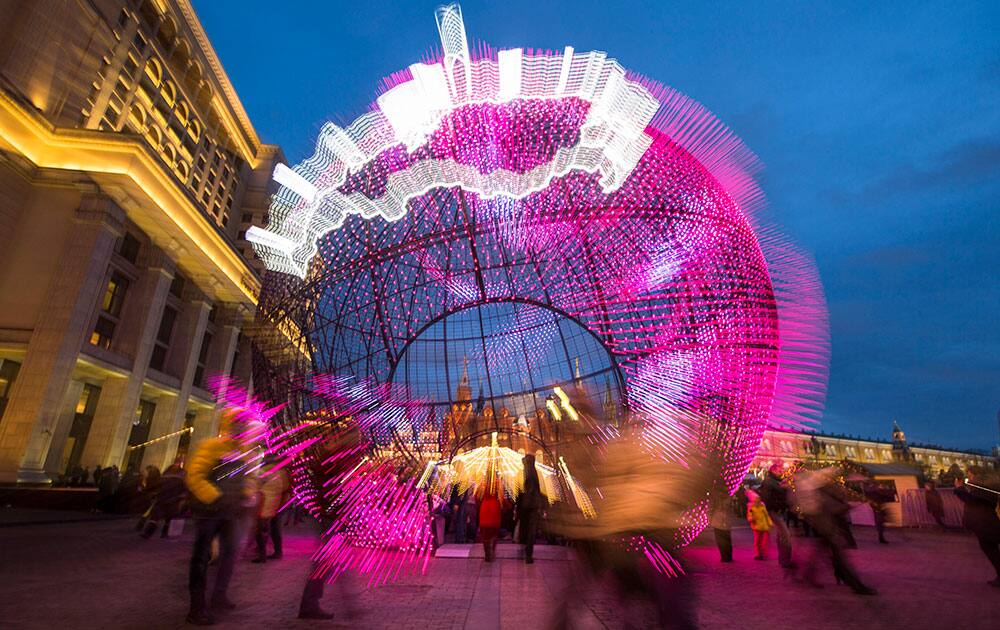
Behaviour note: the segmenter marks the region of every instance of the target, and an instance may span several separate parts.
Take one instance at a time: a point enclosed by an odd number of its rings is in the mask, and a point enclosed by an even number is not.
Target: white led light
[[[284,163],[278,163],[273,174],[273,179],[278,183],[294,192],[301,197],[308,203],[312,202],[317,192],[317,188],[313,184],[296,172],[289,168]]]
[[[499,78],[499,91],[498,98],[501,102],[511,100],[519,96],[521,91],[522,49],[501,50],[498,54]]]
[[[644,87],[628,80],[621,66],[602,52],[577,53],[568,45],[562,55],[525,57],[521,48],[500,51],[496,60],[487,58],[471,62],[460,7],[451,4],[435,12],[445,56],[441,63],[410,65],[411,79],[395,86],[377,98],[378,110],[361,116],[345,129],[327,123],[322,130],[316,154],[292,170],[279,164],[273,177],[282,187],[272,201],[270,230],[251,229],[248,239],[269,269],[305,277],[319,237],[340,227],[350,214],[396,221],[405,214],[409,201],[434,189],[457,186],[486,198],[502,196],[517,200],[548,187],[553,179],[575,171],[600,174],[601,189],[610,194],[624,183],[653,140],[645,131],[661,104]],[[541,100],[574,97],[591,103],[575,145],[558,147],[551,160],[520,173],[497,167],[486,172],[477,164],[425,157],[385,177],[385,192],[374,199],[355,191],[346,195],[339,191],[350,172],[357,172],[387,150],[402,144],[411,151],[423,145],[439,127],[443,118],[459,107],[480,104],[499,104],[520,98]],[[456,76],[456,63],[465,69]]]

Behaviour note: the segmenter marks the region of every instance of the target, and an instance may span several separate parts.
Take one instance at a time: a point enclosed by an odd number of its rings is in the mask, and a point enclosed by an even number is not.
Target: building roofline
[[[214,76],[225,96],[227,104],[239,124],[247,142],[252,147],[255,157],[261,146],[261,141],[248,116],[205,30],[192,5],[190,0],[175,0],[177,8],[200,48],[204,54]]]
[[[805,431],[799,432],[782,429],[770,428],[768,431],[793,435],[804,435],[810,437],[880,444],[885,445],[892,445],[891,440],[886,440],[875,438],[865,438],[840,434],[824,433],[813,431]],[[941,451],[951,453],[957,453],[982,457],[990,457],[989,453],[975,450],[951,448],[931,444],[908,442],[907,447],[912,448]]]

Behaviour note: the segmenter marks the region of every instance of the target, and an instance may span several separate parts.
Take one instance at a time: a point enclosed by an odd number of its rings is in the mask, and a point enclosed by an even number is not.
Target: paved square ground
[[[851,554],[864,580],[880,591],[877,597],[857,597],[824,574],[825,588],[819,590],[784,579],[773,557],[767,562],[753,562],[748,530],[734,531],[735,563],[720,565],[709,535],[696,543],[687,554],[696,587],[699,624],[705,628],[810,628],[996,629],[1000,627],[1000,589],[986,585],[992,571],[970,535],[961,532],[889,531],[890,545],[878,545],[870,528],[856,528],[860,549]],[[131,520],[0,527],[0,628],[181,628],[187,607],[186,574],[191,542],[189,535],[179,540],[139,539]],[[222,628],[379,628],[427,630],[442,628],[525,630],[543,627],[572,565],[568,561],[542,560],[530,566],[511,559],[488,564],[479,559],[431,559],[426,574],[409,576],[393,584],[369,590],[351,583],[343,589],[328,587],[324,607],[342,614],[341,598],[352,597],[363,614],[353,621],[307,622],[295,619],[298,598],[309,566],[308,556],[316,543],[305,525],[286,532],[286,558],[258,566],[243,560],[237,566],[231,596],[240,608],[219,621]],[[582,604],[573,619],[580,628],[621,628],[621,605],[600,582],[582,590]],[[632,606],[642,625],[651,624],[650,610]],[[808,540],[796,539],[796,559],[804,559]]]

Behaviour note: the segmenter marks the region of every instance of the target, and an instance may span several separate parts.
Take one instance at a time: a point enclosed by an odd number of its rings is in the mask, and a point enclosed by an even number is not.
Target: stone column
[[[62,252],[60,269],[50,281],[43,307],[28,343],[27,352],[0,427],[0,482],[48,483],[50,480],[44,471],[45,460],[80,349],[90,331],[95,304],[103,292],[107,268],[116,238],[123,233],[124,212],[108,197],[88,194],[84,196],[74,218],[73,232]]]
[[[127,377],[111,376],[105,380],[81,460],[83,467],[120,465],[125,452],[129,433],[136,414],[143,385],[175,268],[173,264],[163,252],[149,244],[143,253],[140,265],[145,268],[127,294],[121,320],[121,331],[116,333],[111,349],[132,359],[131,373]]]
[[[218,433],[219,413],[216,407],[200,409],[195,416],[193,425],[194,429],[191,439],[189,453],[193,452],[195,445],[205,439],[216,436]]]
[[[58,417],[56,426],[52,434],[44,465],[45,472],[53,479],[63,472],[61,462],[66,441],[75,417],[77,405],[83,393],[84,381],[71,380],[64,396],[63,408]]]
[[[240,304],[225,304],[218,309],[215,332],[205,368],[205,379],[220,375],[227,376],[231,373],[240,332],[244,320],[245,310]],[[214,407],[198,409],[194,421],[194,431],[191,437],[191,449],[200,441],[218,434],[218,428],[220,405]]]
[[[167,371],[179,377],[180,389],[177,395],[163,396],[158,400],[150,431],[150,440],[179,431],[183,425],[198,359],[211,305],[210,301],[194,287],[193,283],[188,283],[184,292],[185,301],[176,323],[167,360]],[[175,436],[148,446],[143,457],[143,465],[153,465],[162,470],[171,463],[177,448],[179,436]]]

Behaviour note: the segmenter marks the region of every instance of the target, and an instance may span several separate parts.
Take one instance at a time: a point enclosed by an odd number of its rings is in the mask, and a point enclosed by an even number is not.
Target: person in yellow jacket
[[[749,501],[747,513],[747,519],[752,529],[754,538],[755,560],[765,560],[769,532],[773,526],[773,522],[769,514],[766,506],[758,494],[748,491]]]
[[[257,476],[258,480],[259,506],[256,524],[256,535],[257,555],[251,562],[262,563],[268,559],[277,560],[282,558],[282,547],[281,520],[278,513],[287,502],[290,484],[287,471],[283,468],[275,468],[276,457],[270,455],[265,458],[264,467]],[[266,546],[268,534],[270,534],[274,549],[273,555],[266,556]]]
[[[226,410],[220,420],[220,436],[199,442],[189,462],[186,479],[195,526],[196,534],[189,572],[190,609],[186,622],[196,625],[213,625],[214,620],[206,601],[207,573],[213,539],[218,537],[220,547],[219,566],[211,600],[211,608],[218,610],[231,610],[235,607],[226,594],[232,576],[239,535],[239,520],[251,503],[254,493],[245,473],[246,463],[242,457],[243,445],[232,435],[232,425],[237,412]]]

